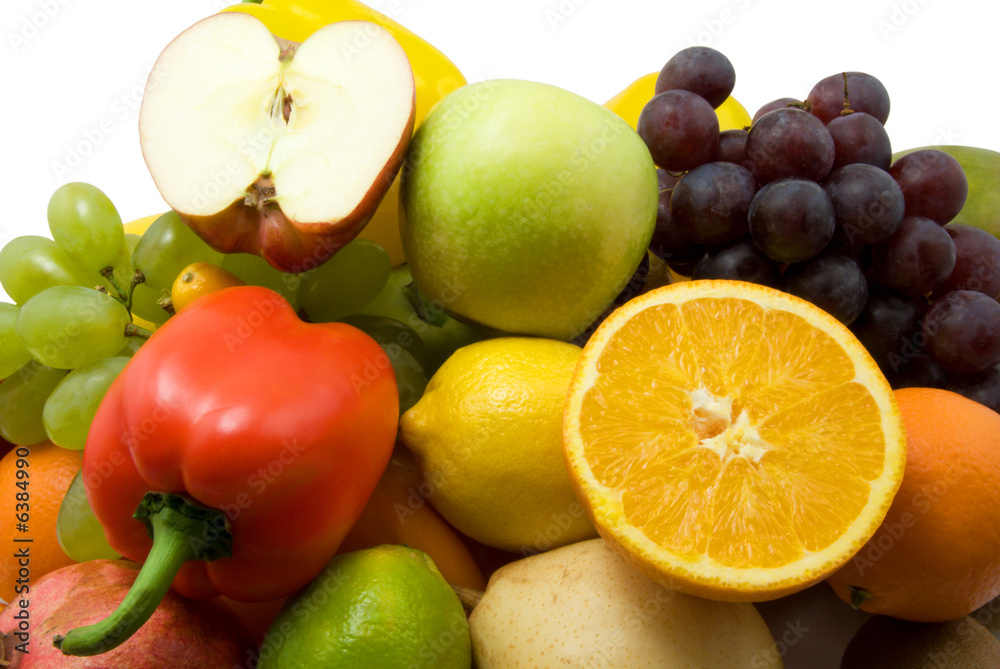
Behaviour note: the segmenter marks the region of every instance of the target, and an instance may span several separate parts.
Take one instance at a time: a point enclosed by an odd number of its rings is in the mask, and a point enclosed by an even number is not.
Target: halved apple
[[[256,253],[280,271],[301,272],[320,265],[358,234],[370,218],[399,170],[413,129],[415,97],[413,73],[405,52],[385,28],[363,20],[329,23],[298,45],[276,37],[256,17],[239,13],[222,13],[202,20],[181,33],[162,52],[152,70],[144,94],[139,119],[140,145],[153,181],[169,206],[203,239],[218,251]]]

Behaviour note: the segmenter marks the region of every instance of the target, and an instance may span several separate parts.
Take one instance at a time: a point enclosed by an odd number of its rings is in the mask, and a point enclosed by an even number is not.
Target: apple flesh
[[[196,23],[173,40],[158,57],[145,90],[139,117],[140,147],[155,184],[169,206],[212,247],[225,253],[242,252],[258,254],[282,272],[303,272],[321,264],[362,230],[392,183],[404,156],[413,129],[415,96],[413,73],[405,52],[385,28],[366,21],[343,21],[324,26],[299,45],[275,37],[259,19],[243,13],[219,13]]]

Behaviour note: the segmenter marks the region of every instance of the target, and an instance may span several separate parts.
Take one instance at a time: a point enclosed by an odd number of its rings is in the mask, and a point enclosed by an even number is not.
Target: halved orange
[[[579,497],[601,535],[636,566],[661,583],[691,594],[725,601],[760,601],[780,597],[818,582],[848,560],[876,532],[900,484],[905,464],[905,439],[900,414],[891,389],[872,358],[846,327],[816,306],[780,291],[739,281],[694,281],[665,286],[636,298],[611,314],[590,339],[576,368],[564,411],[564,443],[569,471]]]

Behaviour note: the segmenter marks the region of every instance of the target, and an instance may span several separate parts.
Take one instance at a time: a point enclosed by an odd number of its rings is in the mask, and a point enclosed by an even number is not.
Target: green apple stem
[[[412,282],[405,286],[404,291],[411,305],[421,320],[431,325],[439,327],[443,326],[448,319],[447,315],[439,306],[429,303],[419,291],[414,283]]]
[[[232,555],[232,541],[228,521],[221,511],[201,506],[180,495],[170,493],[146,492],[133,517],[144,524],[153,540],[152,547],[136,579],[118,608],[108,617],[96,624],[71,630],[65,636],[55,635],[53,643],[64,655],[91,656],[105,653],[125,642],[149,619],[170,587],[181,566],[188,560],[197,559],[209,561]]]

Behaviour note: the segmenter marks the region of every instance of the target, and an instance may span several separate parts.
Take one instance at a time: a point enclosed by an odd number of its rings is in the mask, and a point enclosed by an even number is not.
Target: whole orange
[[[29,582],[33,582],[48,572],[75,563],[64,552],[58,542],[56,531],[58,512],[63,498],[77,472],[81,469],[81,452],[62,448],[49,442],[43,442],[29,447],[17,447],[6,454],[0,462],[0,538],[4,543],[4,549],[0,553],[0,598],[9,603],[24,585],[22,569],[27,569]]]
[[[903,481],[879,530],[853,558],[827,580],[842,599],[866,611],[918,622],[942,622],[966,616],[1000,594],[1000,415],[985,406],[950,391],[925,388],[908,388],[895,391],[907,436],[907,456]]]

